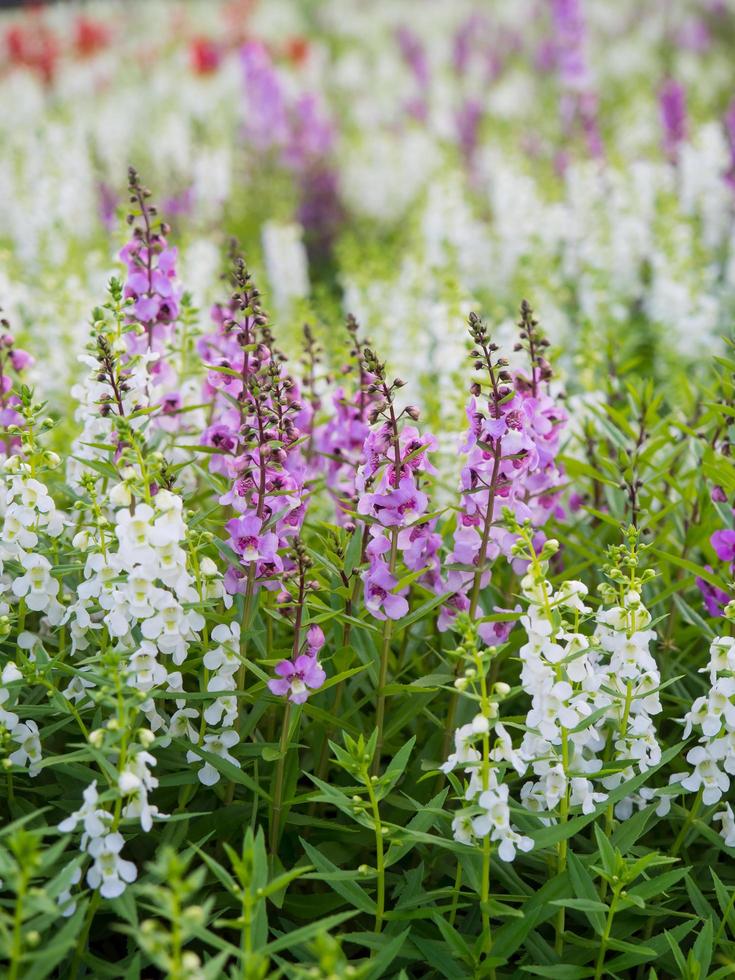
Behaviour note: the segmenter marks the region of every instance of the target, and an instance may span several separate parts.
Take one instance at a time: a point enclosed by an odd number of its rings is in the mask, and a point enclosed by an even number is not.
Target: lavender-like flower
[[[132,331],[126,335],[130,352],[162,351],[174,328],[179,312],[181,289],[176,279],[177,248],[169,247],[166,239],[169,229],[163,222],[155,227],[156,207],[148,202],[152,192],[141,185],[136,169],[129,167],[129,187],[131,204],[138,210],[127,217],[133,229],[132,239],[121,250],[120,257],[127,269],[124,291],[125,298],[134,300],[131,322],[139,323],[144,328],[143,332]]]
[[[727,138],[730,155],[730,163],[725,175],[725,179],[731,188],[735,190],[735,98],[730,103],[724,117],[724,122]]]
[[[314,431],[314,446],[324,461],[326,484],[334,500],[336,519],[339,524],[350,522],[357,508],[358,494],[356,480],[358,471],[365,461],[363,450],[370,431],[369,417],[379,401],[379,395],[372,385],[373,378],[366,370],[364,358],[364,348],[368,342],[360,336],[358,323],[352,314],[347,317],[346,328],[350,338],[350,355],[353,363],[344,367],[343,372],[345,376],[352,374],[356,375],[356,383],[352,392],[343,384],[335,390],[331,399],[333,413],[327,421]]]
[[[283,148],[287,142],[289,130],[285,94],[279,78],[266,48],[261,42],[253,40],[245,43],[239,52],[245,83],[246,112],[245,135],[247,142],[260,152]]]
[[[562,122],[567,135],[572,132],[575,120],[579,120],[586,140],[589,153],[596,158],[602,158],[604,151],[597,118],[598,100],[585,55],[586,27],[582,10],[581,0],[550,0],[554,33],[554,47],[562,90],[561,107]]]
[[[458,612],[468,612],[473,620],[478,610],[480,593],[490,580],[490,563],[501,554],[512,561],[515,536],[499,520],[501,509],[510,509],[520,523],[528,521],[540,530],[557,507],[561,475],[555,461],[566,414],[542,388],[552,374],[543,355],[549,343],[538,333],[538,323],[525,300],[521,305],[520,342],[517,347],[528,351],[531,368],[529,377],[508,372],[506,359],[497,357],[498,346],[491,342],[485,325],[477,315],[471,313],[468,327],[475,346],[470,355],[477,370],[485,373],[486,382],[473,381],[467,412],[469,427],[462,451],[467,457],[460,476],[461,501],[454,536],[454,546],[448,557],[447,587],[453,594],[438,621],[438,629],[447,630]],[[487,643],[498,642],[492,623],[480,625],[480,635]]]
[[[663,134],[663,147],[667,156],[672,163],[676,162],[680,144],[685,140],[687,131],[686,96],[684,87],[678,82],[670,78],[663,83],[659,92],[659,105]]]
[[[203,442],[219,451],[211,456],[211,468],[231,480],[231,489],[220,498],[220,503],[231,507],[240,515],[228,521],[229,543],[240,563],[229,569],[225,580],[229,591],[252,594],[257,583],[264,582],[275,589],[284,566],[280,552],[298,532],[304,516],[306,467],[301,449],[303,407],[298,400],[298,385],[284,370],[285,359],[275,346],[257,290],[241,258],[235,258],[233,280],[235,290],[227,307],[215,307],[216,333],[201,339],[199,349],[209,368],[204,391],[213,404],[211,421],[203,435]]]
[[[358,513],[368,520],[370,540],[365,549],[370,566],[363,574],[366,606],[377,619],[398,619],[407,613],[406,588],[395,592],[397,581],[395,575],[399,553],[405,550],[404,561],[415,569],[427,568],[427,575],[437,573],[440,538],[434,534],[435,521],[423,522],[423,516],[428,510],[428,496],[419,487],[420,474],[436,472],[428,460],[428,452],[437,447],[433,435],[422,436],[414,426],[399,424],[406,418],[418,420],[418,410],[411,405],[398,413],[395,404],[395,394],[404,384],[399,378],[390,383],[386,380],[385,367],[367,347],[364,351],[365,370],[373,379],[368,386],[368,393],[379,396],[380,401],[373,407],[370,418],[372,425],[363,445],[364,462],[357,474],[356,487],[359,494]]]
[[[404,60],[412,73],[416,86],[416,93],[406,103],[406,111],[417,120],[425,122],[428,116],[428,93],[430,77],[429,63],[424,46],[416,34],[407,25],[400,25],[396,31],[396,40]]]
[[[15,340],[10,331],[9,321],[0,315],[0,390],[0,429],[3,430],[0,440],[0,456],[8,456],[19,451],[21,444],[20,436],[8,431],[11,426],[22,426],[24,422],[23,417],[18,410],[22,402],[16,386],[24,371],[34,363],[33,357],[25,351],[15,346]],[[9,370],[20,377],[14,379]]]
[[[245,80],[246,112],[245,139],[258,154],[270,154],[295,176],[299,186],[300,200],[297,216],[305,231],[307,249],[313,257],[322,258],[329,252],[344,214],[340,200],[338,174],[331,161],[335,140],[335,126],[315,94],[307,92],[294,99],[289,96],[265,47],[260,42],[252,41],[242,46],[241,57]]]

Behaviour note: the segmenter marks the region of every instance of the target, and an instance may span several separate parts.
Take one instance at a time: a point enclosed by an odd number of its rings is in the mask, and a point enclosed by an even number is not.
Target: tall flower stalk
[[[357,476],[356,486],[359,493],[358,513],[368,526],[370,539],[365,549],[370,564],[363,574],[365,605],[369,612],[384,623],[379,656],[376,713],[377,742],[373,762],[374,771],[379,768],[383,743],[388,670],[394,622],[408,613],[407,587],[401,587],[397,575],[401,548],[403,532],[418,525],[428,508],[428,496],[419,487],[420,473],[433,472],[425,452],[436,443],[432,436],[422,437],[414,427],[403,424],[405,419],[418,420],[419,412],[414,406],[397,408],[396,393],[405,385],[401,379],[388,380],[385,366],[369,347],[363,353],[366,372],[369,377],[368,393],[379,398],[370,415],[371,427],[363,447],[364,462]]]
[[[507,359],[498,356],[498,346],[492,342],[484,322],[474,313],[469,316],[469,332],[474,346],[469,356],[477,374],[470,387],[471,396],[467,407],[468,431],[461,449],[466,456],[460,479],[461,497],[445,584],[451,596],[443,609],[438,624],[439,630],[449,629],[458,612],[466,612],[474,622],[481,612],[481,591],[489,584],[491,564],[501,555],[512,561],[515,537],[501,518],[501,511],[509,508],[520,522],[530,521],[543,541],[541,529],[557,508],[562,474],[556,463],[560,434],[567,416],[546,390],[552,372],[544,356],[548,345],[526,300],[521,304],[517,350],[525,350],[529,360],[529,373],[510,372]],[[480,623],[479,634],[487,644],[504,638],[504,629],[491,622]],[[450,702],[444,739],[443,755],[447,752],[457,708],[456,693]]]

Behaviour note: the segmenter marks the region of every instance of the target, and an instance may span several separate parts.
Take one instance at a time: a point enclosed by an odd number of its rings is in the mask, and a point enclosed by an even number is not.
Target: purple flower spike
[[[668,79],[662,86],[659,93],[659,104],[663,133],[663,144],[666,155],[672,162],[676,161],[679,146],[686,137],[686,97],[684,87],[673,79]]]

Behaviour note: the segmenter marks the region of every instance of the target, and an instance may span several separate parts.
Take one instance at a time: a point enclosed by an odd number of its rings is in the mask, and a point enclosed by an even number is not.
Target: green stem
[[[482,576],[486,570],[487,549],[494,516],[494,510],[500,465],[503,460],[499,442],[495,454],[493,470],[491,477],[488,504],[483,529],[478,559],[477,569],[474,574],[469,610],[468,614],[470,619],[474,621],[478,608]],[[441,754],[442,761],[448,757],[454,732],[459,693],[455,691],[451,696],[448,709]],[[460,662],[455,670],[455,676],[459,676]]]
[[[101,901],[100,893],[97,890],[92,897],[85,918],[83,926],[76,945],[73,960],[70,969],[69,980],[76,980],[81,963],[83,954],[86,948],[90,929],[98,907]]]
[[[563,828],[567,821],[569,812],[568,780],[569,760],[569,743],[567,730],[562,727],[562,763],[565,779],[565,789],[560,804],[560,824]],[[556,921],[556,929],[555,950],[560,956],[564,948],[565,912],[564,907],[560,907],[557,912]],[[566,870],[568,843],[565,839],[558,842],[557,874],[563,874]]]
[[[171,891],[172,908],[171,925],[171,974],[172,980],[178,980],[185,976],[182,961],[181,909],[176,888]]]
[[[252,954],[252,905],[253,907],[252,895],[249,888],[243,889],[242,909],[243,927],[241,941],[241,947],[243,955],[243,962],[245,966]]]
[[[604,929],[600,944],[594,977],[594,980],[600,980],[603,976],[604,961],[607,947],[610,937],[618,893],[614,892],[612,896]]]
[[[489,834],[483,837],[482,862],[481,905],[482,928],[483,934],[483,952],[489,957],[492,947],[492,935],[489,908],[490,886],[491,844]]]
[[[374,790],[373,777],[365,770],[364,781],[368,791],[373,815],[376,843],[376,860],[377,882],[376,911],[374,932],[381,933],[385,908],[385,873],[383,832],[378,803]]]
[[[12,943],[10,953],[10,966],[7,980],[17,980],[21,975],[20,971],[23,954],[23,916],[25,899],[28,882],[27,870],[18,864],[19,881],[13,920],[13,926]]]
[[[386,618],[383,630],[383,638],[379,671],[377,704],[376,709],[376,719],[377,737],[375,753],[373,758],[372,769],[373,773],[378,773],[380,766],[383,743],[383,735],[385,715],[385,704],[386,700],[385,691],[387,682],[388,664],[393,626],[393,619]],[[398,544],[398,531],[394,527],[391,531],[391,549],[389,567],[390,574],[394,575],[397,558]]]
[[[686,836],[699,811],[702,801],[702,794],[704,790],[700,787],[693,805],[689,811],[672,848],[671,856],[676,857],[685,842]]]
[[[451,909],[449,919],[450,925],[454,925],[458,908],[462,883],[462,867],[461,862],[458,857],[455,876],[454,889]]]
[[[490,894],[491,842],[489,833],[483,837],[482,858],[481,903],[481,912],[483,935],[483,951],[486,957],[490,957],[493,941],[489,906]],[[489,723],[491,715],[491,704],[488,691],[486,669],[482,657],[476,653],[475,660],[476,668],[480,681],[480,702],[481,714]],[[482,744],[481,780],[483,792],[489,790],[491,765],[490,754],[490,738],[489,726],[487,731],[483,733]],[[495,978],[495,971],[493,966],[489,974],[492,980]]]
[[[281,816],[283,792],[283,785],[286,759],[289,747],[289,734],[291,711],[291,702],[287,699],[285,707],[279,750],[279,755],[277,764],[273,802],[270,842],[270,851],[272,858],[277,855],[281,826]]]

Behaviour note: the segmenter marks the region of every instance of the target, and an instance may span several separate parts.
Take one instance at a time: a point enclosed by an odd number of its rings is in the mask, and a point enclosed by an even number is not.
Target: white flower
[[[478,713],[472,720],[471,724],[473,732],[479,735],[488,733],[490,729],[490,721],[485,715]]]
[[[452,820],[452,828],[454,839],[459,842],[469,845],[474,842],[473,819],[470,811],[459,811]]]
[[[473,832],[479,837],[490,836],[491,840],[498,844],[498,856],[506,863],[514,860],[517,849],[528,852],[533,846],[533,840],[518,833],[511,825],[508,798],[508,788],[505,784],[497,785],[497,783],[481,793],[477,801],[478,806],[484,811],[472,821]]]
[[[148,640],[142,640],[139,649],[130,658],[128,667],[130,671],[129,683],[140,691],[148,691],[152,688],[162,685],[166,681],[167,673],[166,668],[157,662],[158,650],[155,644]]]
[[[19,744],[19,748],[9,755],[9,759],[13,764],[21,767],[28,763],[28,771],[30,776],[36,776],[40,770],[40,763],[42,759],[41,743],[39,737],[37,724],[31,719],[26,722],[17,724],[11,733],[12,740]]]
[[[133,514],[126,509],[119,510],[116,515],[116,532],[120,545],[120,552],[128,562],[144,562],[152,558],[151,539],[153,528],[152,521],[154,517],[153,508],[147,504],[142,503],[137,505]]]
[[[195,708],[188,708],[182,707],[177,709],[171,717],[168,728],[169,737],[174,738],[179,738],[186,737],[190,742],[194,743],[198,741],[198,733],[191,722],[198,720],[199,714]]]
[[[512,740],[509,734],[501,722],[497,722],[495,726],[496,741],[489,754],[491,760],[497,762],[504,761],[510,763],[519,775],[523,775],[527,768],[527,764],[520,751],[516,751],[513,747]]]
[[[519,834],[511,828],[508,828],[497,838],[500,842],[498,848],[498,855],[502,861],[508,863],[514,861],[516,854],[516,849],[526,852],[530,851],[533,847],[534,843],[532,839],[526,836]]]
[[[129,507],[132,500],[132,493],[130,488],[126,483],[122,482],[114,485],[109,491],[109,497],[110,503],[117,507]]]
[[[3,684],[8,684],[22,679],[23,676],[15,663],[10,660],[3,668],[2,673],[0,678]]]
[[[553,601],[554,603],[573,610],[581,614],[588,614],[592,609],[584,604],[583,598],[588,595],[588,589],[582,582],[574,580],[568,580],[563,582],[560,588],[554,596]]]
[[[13,581],[12,590],[15,595],[26,599],[26,603],[29,609],[35,611],[45,611],[59,592],[59,583],[51,574],[51,566],[48,560],[44,556],[30,553],[21,555],[20,562],[26,573]]]
[[[508,795],[508,788],[505,784],[485,791],[480,794],[477,802],[484,812],[473,820],[473,828],[476,835],[480,837],[486,836],[492,832],[502,830],[510,826],[510,813],[507,801]]]
[[[124,840],[119,833],[114,832],[91,840],[88,849],[90,856],[94,859],[94,863],[87,872],[87,882],[91,888],[98,889],[104,898],[116,898],[123,894],[126,884],[133,882],[137,876],[137,869],[133,863],[120,857],[120,853],[124,845]]]
[[[722,825],[720,832],[726,846],[735,848],[735,817],[729,803],[725,803],[725,806],[723,810],[713,815],[713,819],[720,821]]]
[[[57,898],[57,905],[60,913],[63,917],[67,918],[73,915],[77,907],[77,903],[71,892],[71,886],[78,884],[81,879],[81,870],[78,866],[72,872],[69,878],[69,886],[60,892]]]
[[[477,736],[472,725],[468,724],[460,727],[455,732],[455,751],[440,767],[441,771],[446,774],[452,771],[457,765],[464,766],[477,763],[481,757],[479,752],[475,749],[473,744]]]
[[[724,671],[735,671],[735,637],[717,637],[712,642],[710,646],[710,660],[708,666],[711,676],[711,683],[715,684],[717,673]]]
[[[717,760],[710,747],[701,745],[695,747],[688,752],[686,759],[694,768],[692,772],[680,781],[683,787],[692,792],[697,792],[701,787],[703,791],[702,797],[703,803],[708,806],[718,802],[723,794],[727,792],[730,782],[728,775],[720,770]]]
[[[200,748],[219,757],[240,768],[240,762],[229,753],[229,749],[239,742],[239,736],[237,732],[231,729],[217,734],[206,735]],[[205,785],[210,786],[216,784],[220,778],[220,773],[208,762],[204,762],[203,766],[198,772],[198,779]],[[189,751],[187,755],[187,762],[201,761],[201,757],[195,752]]]
[[[573,806],[580,806],[584,814],[589,814],[593,812],[598,803],[604,802],[607,798],[607,794],[594,791],[594,787],[591,781],[583,777],[572,777],[570,784],[570,804]]]
[[[82,847],[84,848],[88,839],[94,839],[104,834],[112,820],[112,814],[98,806],[98,795],[96,787],[96,780],[83,791],[83,806],[59,823],[58,828],[62,833],[72,833],[76,828],[77,824],[81,821],[84,827],[84,834],[82,838]]]

